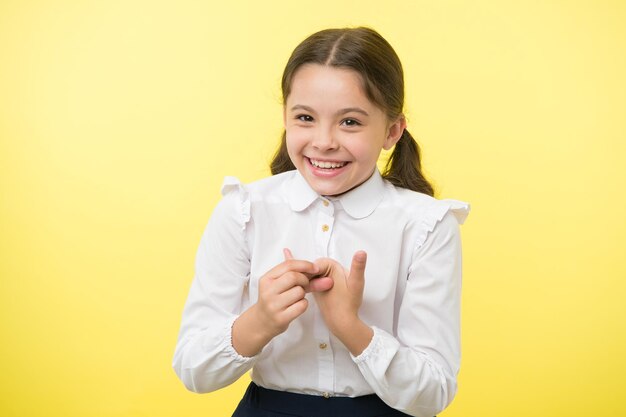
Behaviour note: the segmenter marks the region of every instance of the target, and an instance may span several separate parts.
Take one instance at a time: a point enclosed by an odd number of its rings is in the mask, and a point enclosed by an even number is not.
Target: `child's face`
[[[381,149],[390,149],[398,140],[406,126],[404,116],[391,123],[384,112],[370,101],[363,90],[359,74],[352,70],[336,68],[314,64],[305,64],[297,70],[292,80],[291,91],[284,108],[284,118],[287,148],[291,161],[310,185],[318,194],[330,196],[344,193],[366,181],[374,171]]]

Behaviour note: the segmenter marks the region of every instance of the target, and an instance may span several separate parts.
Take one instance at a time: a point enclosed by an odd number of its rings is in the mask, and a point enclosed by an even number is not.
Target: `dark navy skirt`
[[[292,393],[267,389],[257,385],[252,382],[248,387],[245,394],[234,413],[232,417],[285,417],[289,416],[306,417],[407,417],[408,415],[392,408],[386,404],[375,394],[352,398],[348,397],[327,397]]]

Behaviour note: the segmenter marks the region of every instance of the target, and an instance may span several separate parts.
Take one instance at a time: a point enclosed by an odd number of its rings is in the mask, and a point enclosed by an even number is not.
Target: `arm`
[[[173,361],[173,367],[178,376],[188,389],[197,392],[210,392],[228,385],[236,380],[253,366],[255,358],[240,356],[232,346],[231,339],[231,325],[243,308],[243,297],[250,268],[244,232],[246,219],[242,216],[241,209],[242,197],[241,191],[228,193],[217,205],[205,230],[196,255],[195,274],[183,313],[181,327]]]
[[[196,259],[196,272],[185,308],[173,365],[176,372],[187,388],[196,392],[208,392],[216,390],[232,383],[253,366],[264,347],[277,335],[285,331],[290,323],[307,309],[307,301],[304,297],[306,291],[324,291],[332,286],[332,280],[320,278],[308,281],[319,272],[314,264],[307,261],[290,259],[277,265],[260,278],[258,302],[242,312],[245,307],[243,301],[250,269],[250,256],[244,234],[247,221],[246,210],[240,210],[246,201],[241,199],[244,192],[241,188],[238,193],[229,193],[217,206],[201,240]]]
[[[359,356],[353,357],[363,375],[374,390],[387,404],[410,415],[431,417],[445,408],[452,400],[456,392],[456,377],[459,369],[460,351],[460,325],[461,251],[458,223],[453,214],[449,211],[436,226],[424,243],[415,250],[402,303],[400,307],[397,328],[397,338],[375,327],[371,344]]]

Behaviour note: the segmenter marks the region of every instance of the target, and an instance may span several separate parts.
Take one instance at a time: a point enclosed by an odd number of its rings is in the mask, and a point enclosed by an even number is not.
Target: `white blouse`
[[[216,207],[202,237],[196,257],[196,271],[183,313],[181,328],[173,360],[173,368],[187,388],[196,392],[209,392],[230,385],[251,368],[254,383],[269,389],[324,396],[359,396],[375,393],[390,406],[413,416],[433,416],[445,408],[456,394],[460,354],[461,243],[459,229],[469,211],[469,204],[454,200],[442,200],[391,185],[376,171],[364,184],[337,198],[326,198],[315,193],[297,171],[289,171],[244,186],[234,177],[226,177],[222,190],[223,198]],[[353,254],[359,249],[368,252],[363,303],[359,311],[360,318],[374,330],[374,337],[366,349],[356,358],[328,330],[312,294],[307,294],[309,308],[255,357],[242,357],[231,345],[231,328],[235,319],[258,299],[258,279],[283,260],[283,248],[289,248],[296,259],[314,260],[329,256],[349,268]]]

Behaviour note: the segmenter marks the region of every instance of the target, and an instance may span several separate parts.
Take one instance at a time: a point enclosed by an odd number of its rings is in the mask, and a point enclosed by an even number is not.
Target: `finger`
[[[320,258],[316,260],[315,260],[314,264],[318,267],[319,271],[319,276],[331,276],[332,274],[333,268],[336,262],[336,261],[333,260],[329,258]]]
[[[330,290],[333,287],[334,283],[333,279],[330,277],[321,277],[317,278],[312,278],[309,282],[308,288],[304,288],[309,292],[322,292]]]
[[[287,260],[295,259],[290,249],[288,248],[284,248],[283,251],[283,253],[286,261]],[[308,293],[308,288],[307,291]]]
[[[351,266],[347,283],[349,290],[356,292],[362,292],[364,288],[364,282],[365,280],[364,275],[366,266],[367,256],[366,252],[362,251],[359,251],[354,254]]]
[[[273,292],[276,294],[281,294],[290,289],[297,286],[304,288],[308,288],[309,284],[309,277],[302,273],[290,271],[275,279],[273,283]]]
[[[303,298],[298,301],[292,304],[285,309],[283,313],[285,318],[290,322],[292,321],[305,312],[308,306],[308,300],[305,298]]]
[[[301,286],[294,286],[282,293],[279,297],[279,301],[278,305],[285,309],[295,303],[304,298],[306,294],[304,290]]]
[[[304,274],[300,274],[298,277],[289,276],[289,272],[282,277],[275,279],[275,293],[283,293],[296,286],[302,287],[306,293],[313,292],[321,292],[326,291],[332,288],[334,282],[331,277],[315,277],[311,278]]]
[[[303,273],[310,277],[315,276],[319,274],[319,267],[313,263],[305,260],[288,259],[277,265],[265,274],[264,276],[275,279],[290,271],[295,272]]]

